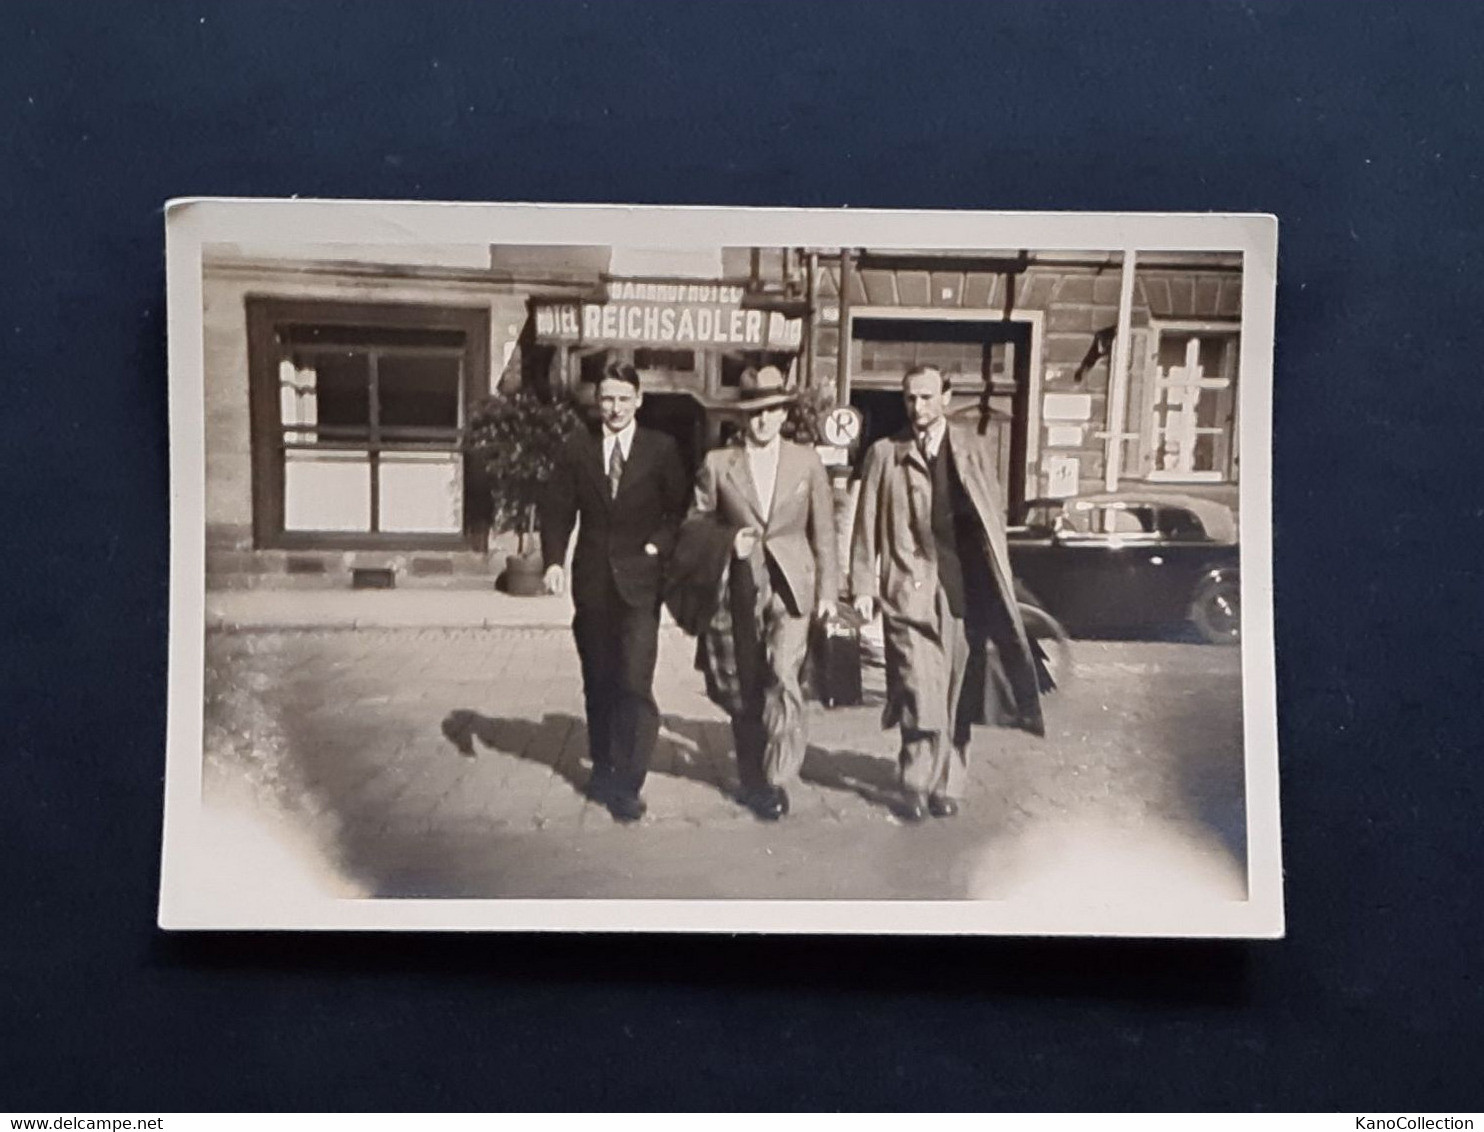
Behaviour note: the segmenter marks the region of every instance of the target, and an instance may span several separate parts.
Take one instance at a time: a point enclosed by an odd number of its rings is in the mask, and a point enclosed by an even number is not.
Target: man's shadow
[[[829,789],[852,792],[870,804],[898,813],[902,804],[896,763],[892,760],[851,750],[833,749],[812,745],[807,749],[801,773],[801,779]]]
[[[590,773],[585,766],[586,730],[582,720],[569,714],[546,713],[539,719],[523,717],[495,718],[471,709],[454,709],[444,718],[440,726],[442,733],[464,758],[477,758],[482,748],[529,761],[545,766],[579,792],[583,792]],[[565,736],[575,727],[580,729],[579,742],[574,744],[566,742],[546,743],[536,741],[544,734],[556,733]]]
[[[585,794],[592,771],[587,759],[586,721],[568,714],[546,714],[540,719],[491,717],[471,709],[455,709],[442,720],[441,731],[463,757],[476,758],[481,747],[547,766],[576,792]],[[651,771],[709,786],[734,802],[740,799],[740,790],[730,727],[726,722],[664,716]],[[810,745],[807,750],[800,778],[825,788],[854,793],[866,801],[893,810],[897,803],[895,764],[889,760],[862,753]],[[578,743],[536,743],[539,733],[571,728],[578,728]]]
[[[527,718],[495,718],[467,708],[451,711],[441,723],[442,733],[464,757],[478,758],[480,747],[547,766],[580,794],[586,794],[592,770],[587,756],[587,721],[569,714],[546,714],[539,720]],[[730,761],[730,733],[725,723],[662,716],[660,737],[650,766],[651,773],[667,774],[709,786],[732,798],[736,795],[735,778]],[[555,744],[534,742],[539,732],[557,730],[565,734],[569,728],[576,728],[575,742]]]

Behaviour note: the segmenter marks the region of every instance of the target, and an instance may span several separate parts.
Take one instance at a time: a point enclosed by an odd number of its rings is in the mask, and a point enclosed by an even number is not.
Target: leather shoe
[[[922,794],[908,794],[898,812],[898,816],[906,822],[915,823],[921,822],[927,817],[928,811],[927,800]]]
[[[636,794],[625,792],[615,792],[607,799],[607,807],[614,820],[623,823],[630,823],[640,821],[647,811],[647,806]]]
[[[585,786],[584,791],[587,797],[596,802],[606,804],[613,789],[613,775],[611,770],[603,765],[594,768]]]
[[[767,821],[777,821],[787,812],[788,806],[787,795],[781,790],[770,787],[762,787],[746,793],[741,801],[760,819]]]
[[[951,818],[956,816],[960,810],[958,804],[954,799],[937,795],[931,795],[928,800],[928,810],[934,818]]]

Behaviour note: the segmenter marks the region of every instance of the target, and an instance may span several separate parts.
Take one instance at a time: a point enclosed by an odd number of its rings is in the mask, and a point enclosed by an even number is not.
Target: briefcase
[[[812,628],[812,684],[815,698],[827,707],[854,706],[863,703],[861,641],[859,625],[852,609],[815,622]]]

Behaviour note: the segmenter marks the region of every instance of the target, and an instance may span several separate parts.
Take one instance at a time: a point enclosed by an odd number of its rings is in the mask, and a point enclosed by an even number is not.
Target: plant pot
[[[544,579],[544,563],[539,553],[507,555],[504,575],[505,593],[516,596],[536,596],[544,594],[546,590]]]

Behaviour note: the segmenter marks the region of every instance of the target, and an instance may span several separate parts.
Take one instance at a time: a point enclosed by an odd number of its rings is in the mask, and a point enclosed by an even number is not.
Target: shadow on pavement
[[[803,779],[826,788],[853,792],[867,802],[895,812],[902,802],[895,763],[880,757],[847,750],[828,749],[812,744],[807,750],[801,773]]]
[[[477,756],[476,740],[483,747],[547,766],[579,792],[584,792],[591,772],[584,760],[560,758],[561,747],[533,742],[538,732],[548,728],[580,727],[585,747],[586,722],[574,716],[547,714],[539,721],[523,718],[494,718],[466,708],[450,712],[440,724],[444,735],[464,757]],[[709,786],[735,801],[740,793],[729,725],[723,721],[691,719],[669,715],[662,717],[662,739],[656,751],[650,774],[664,774]],[[899,801],[894,763],[876,756],[809,745],[800,778],[823,788],[854,793],[869,803],[891,810]],[[667,736],[672,751],[665,751]]]
[[[486,748],[538,763],[549,768],[577,791],[582,792],[590,776],[577,759],[564,758],[565,744],[544,744],[535,741],[539,733],[550,728],[564,732],[573,727],[583,727],[583,745],[585,749],[585,726],[582,720],[568,714],[546,714],[539,720],[524,717],[493,718],[470,709],[456,709],[448,714],[441,723],[441,732],[464,757],[476,757],[475,739]]]

